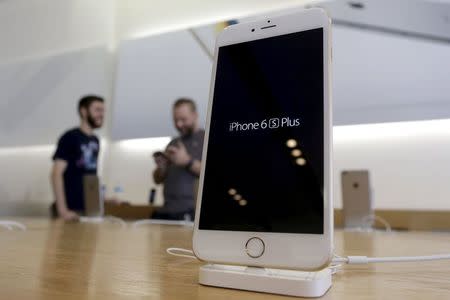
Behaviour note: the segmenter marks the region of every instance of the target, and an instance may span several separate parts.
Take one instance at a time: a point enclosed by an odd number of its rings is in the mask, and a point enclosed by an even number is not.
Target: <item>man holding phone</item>
[[[187,98],[180,98],[173,104],[173,116],[174,124],[180,135],[171,141],[164,152],[155,152],[153,155],[157,167],[152,174],[156,184],[164,183],[164,206],[153,214],[153,218],[160,219],[177,220],[194,219],[195,209],[195,186],[199,176],[201,168],[201,162],[204,134],[204,130],[199,128],[198,119],[198,115],[194,101]]]

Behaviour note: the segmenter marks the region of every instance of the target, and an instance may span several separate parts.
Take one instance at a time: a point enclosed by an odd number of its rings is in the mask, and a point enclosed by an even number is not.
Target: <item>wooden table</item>
[[[147,225],[137,228],[122,228],[117,224],[69,224],[41,219],[16,219],[29,226],[26,232],[0,229],[0,299],[125,299],[129,298],[162,299],[287,299],[287,297],[201,286],[197,284],[199,262],[167,255],[165,249],[172,246],[191,248],[191,228],[177,226]],[[366,266],[348,266],[333,277],[333,287],[322,299],[450,299],[450,261],[394,264],[382,264]],[[450,252],[450,233],[403,232],[385,233],[381,232],[363,233],[337,231],[335,239],[336,253],[350,255],[390,256],[399,255],[423,255]]]

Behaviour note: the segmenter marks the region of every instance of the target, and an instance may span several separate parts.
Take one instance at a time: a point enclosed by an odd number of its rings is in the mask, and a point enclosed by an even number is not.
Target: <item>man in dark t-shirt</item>
[[[66,220],[74,220],[78,219],[79,214],[83,214],[85,209],[84,202],[83,177],[90,174],[96,175],[97,171],[97,163],[100,147],[99,140],[92,130],[102,127],[104,115],[104,102],[103,98],[93,95],[84,96],[79,102],[78,111],[80,118],[80,126],[76,128],[69,130],[62,135],[58,141],[57,148],[53,156],[53,166],[51,176],[51,181],[54,193],[55,202],[52,206],[52,213],[54,217],[60,217]]]
[[[195,104],[191,99],[181,98],[176,101],[173,107],[173,115],[175,127],[181,135],[171,141],[164,152],[158,152],[153,155],[157,166],[153,174],[154,180],[157,184],[164,183],[164,206],[154,213],[153,218],[175,220],[182,220],[188,218],[193,220],[195,209],[195,188],[200,173],[203,143],[204,137],[204,130],[199,128],[198,123],[198,116]]]

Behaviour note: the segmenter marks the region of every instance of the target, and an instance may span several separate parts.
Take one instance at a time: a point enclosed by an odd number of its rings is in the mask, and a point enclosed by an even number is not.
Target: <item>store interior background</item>
[[[133,204],[148,204],[150,189],[155,188],[151,175],[154,165],[151,153],[163,149],[175,132],[170,114],[171,104],[177,97],[188,96],[197,101],[202,120],[204,120],[208,98],[214,38],[223,21],[249,19],[275,11],[293,9],[318,1],[280,0],[203,1],[87,0],[8,0],[0,2],[0,35],[2,43],[0,50],[0,216],[45,216],[53,199],[49,179],[51,160],[57,138],[65,130],[78,124],[76,105],[81,95],[92,93],[104,95],[107,109],[106,126],[98,132],[102,145],[100,176],[109,195],[119,185],[123,190],[122,197]],[[450,42],[397,35],[390,33],[336,25],[333,29],[334,123],[334,190],[335,208],[341,208],[340,172],[344,170],[366,169],[370,171],[375,209],[450,210]],[[158,186],[157,203],[162,203],[162,192]]]

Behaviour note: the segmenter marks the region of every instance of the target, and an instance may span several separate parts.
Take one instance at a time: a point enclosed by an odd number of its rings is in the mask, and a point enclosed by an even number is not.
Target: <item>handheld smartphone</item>
[[[367,170],[355,170],[351,171],[343,171],[341,174],[342,198],[343,204],[344,227],[349,228],[363,228],[368,226],[371,227],[373,220],[371,220],[373,213],[370,188],[369,173]]]
[[[158,151],[154,153],[151,155],[155,158],[160,157],[166,158],[165,152],[164,154],[162,151]]]
[[[100,196],[100,185],[98,176],[94,175],[84,175],[83,178],[84,201],[85,203],[85,212],[86,216],[91,217],[96,217],[103,216],[104,211],[103,202]]]
[[[217,38],[204,145],[202,169],[199,184],[193,240],[194,253],[201,260],[218,263],[309,270],[321,269],[328,265],[332,255],[332,234],[331,133],[330,64],[331,57],[330,20],[322,9],[314,8],[287,15],[273,17],[254,22],[233,25],[225,29]]]
[[[153,188],[150,190],[149,199],[149,204],[152,205],[154,204],[156,196],[156,190],[157,189]]]

